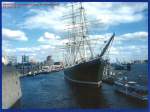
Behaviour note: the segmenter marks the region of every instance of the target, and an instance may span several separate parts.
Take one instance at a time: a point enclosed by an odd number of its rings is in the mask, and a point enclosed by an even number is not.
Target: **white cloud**
[[[4,52],[9,53],[6,55],[8,55],[16,53],[16,49],[8,48],[4,49],[3,50],[3,54]]]
[[[147,41],[148,37],[148,32],[139,31],[139,32],[128,33],[124,34],[118,36],[116,35],[112,44],[112,46],[110,46],[110,48],[109,52],[110,58],[111,60],[117,58],[124,60],[128,60],[147,58],[148,56],[148,45]],[[92,47],[93,46],[94,50],[92,51],[96,51],[93,53],[97,54],[101,52],[101,50],[102,49],[99,49],[104,47],[105,44],[102,42],[105,42],[100,40],[98,43],[98,39],[96,42],[92,43]],[[108,40],[110,38],[112,34],[108,33],[107,34],[97,35],[90,35],[90,38],[95,38],[93,39],[99,38],[103,38],[101,39]],[[137,40],[141,41],[141,42],[144,40],[147,40],[143,42],[146,44],[141,43],[139,42],[140,43],[136,43]],[[129,44],[127,43],[123,41],[128,40],[133,44]],[[96,44],[94,47],[93,45],[95,44]],[[102,46],[103,46],[103,47],[99,47]]]
[[[35,46],[31,47],[25,47],[15,48],[17,52],[28,53],[36,53],[34,52],[39,53],[39,51],[50,49],[51,49],[55,48],[49,45],[44,44],[44,45]]]
[[[113,61],[111,60],[115,61],[117,59],[121,61],[125,61],[138,60],[147,59],[148,57],[148,46],[144,45],[130,45],[126,46],[122,46],[124,47],[119,46],[121,47],[112,46],[110,52],[109,51],[110,60]]]
[[[38,40],[39,42],[43,42],[49,40],[61,39],[60,38],[60,37],[52,33],[46,32],[45,32],[43,36],[41,36]]]
[[[27,47],[15,48],[17,54],[18,52],[19,56],[21,56],[25,54],[30,56],[30,57],[34,56],[37,61],[44,61],[48,55],[52,55],[52,58],[58,60],[58,56],[56,55],[60,55],[63,53],[59,51],[61,50],[55,48],[55,47],[52,46],[48,44],[42,44],[38,46]]]
[[[100,3],[94,2],[96,3],[92,2],[94,3],[85,3],[85,8],[87,8],[87,13],[89,16],[96,17],[96,19],[100,20],[103,24],[108,25],[117,25],[123,23],[127,23],[136,22],[142,20],[144,18],[144,14],[143,16],[142,11],[143,11],[148,8],[148,4],[146,3],[134,3],[136,2],[130,3],[114,3],[108,2]]]
[[[26,13],[25,21],[24,21],[20,24],[22,28],[32,29],[36,28],[37,29],[47,29],[52,32],[45,32],[37,41],[40,42],[37,44],[42,44],[42,45],[30,47],[19,47],[14,49],[9,46],[6,46],[8,52],[18,53],[17,52],[24,54],[25,53],[32,55],[30,54],[43,54],[45,57],[47,53],[52,53],[52,54],[56,52],[55,50],[57,46],[60,46],[69,41],[66,39],[61,39],[61,38],[58,34],[58,32],[64,30],[62,29],[66,29],[66,27],[63,21],[63,17],[61,16],[65,15],[68,9],[61,4],[58,6],[54,6],[54,8],[51,7],[47,8],[38,9],[34,9],[31,7],[30,11]],[[144,17],[143,12],[148,9],[148,4],[146,3],[141,2],[137,3],[138,2],[123,3],[119,2],[115,3],[107,2],[84,2],[83,4],[85,7],[87,14],[89,20],[95,19],[99,20],[99,24],[94,24],[97,26],[90,26],[99,30],[102,26],[105,30],[111,26],[126,23],[140,22]],[[121,46],[124,42],[124,40],[147,40],[148,36],[148,32],[140,31],[142,32],[125,33],[127,34],[118,35],[115,37],[114,44],[118,44],[118,46],[113,46],[111,49],[111,54],[115,55],[119,55],[120,54],[123,50],[125,54],[130,52],[131,54],[140,52],[141,49],[147,49],[147,47],[142,47],[134,45],[128,47],[126,46]],[[5,28],[2,29],[3,38],[6,40],[6,39],[17,40],[27,41],[28,39],[26,35],[23,31],[17,30],[13,30]],[[99,38],[103,38],[101,39],[107,40],[109,39],[111,35],[109,34],[105,34],[101,35],[97,34],[98,35],[90,35],[90,38],[94,39]],[[95,46],[97,51],[99,52],[100,45],[102,45],[103,44],[101,40],[97,41],[92,42],[93,45],[97,43],[98,46]],[[53,33],[53,32],[57,32],[57,34]]]
[[[144,18],[143,11],[149,8],[147,3],[141,3],[143,2],[137,3],[133,2],[129,3],[123,3],[101,2],[84,2],[83,4],[85,8],[87,13],[88,19],[95,19],[99,20],[99,24],[95,24],[97,25],[104,26],[107,28],[112,25],[116,25],[124,23],[130,23],[139,21],[143,19]],[[69,9],[66,8],[65,5],[59,4],[61,5],[56,6],[53,8],[39,10],[31,9],[29,12],[33,14],[28,16],[24,22],[23,21],[22,27],[31,29],[35,28],[52,29],[57,30],[61,30],[66,29],[66,27],[63,20],[63,15],[67,15],[67,13]]]
[[[92,40],[96,39],[95,40],[99,41],[103,40],[104,41],[109,39],[112,35],[112,33],[104,33],[106,34],[102,34],[90,35],[89,36],[90,39]]]
[[[4,39],[17,40],[23,41],[27,41],[29,39],[25,36],[27,35],[22,31],[18,30],[13,30],[5,28],[3,28],[2,31],[2,36]]]
[[[61,37],[57,35],[56,35],[53,33],[46,32],[43,34],[44,35],[40,37],[37,41],[41,43],[45,43],[50,45],[52,47],[60,46],[66,43],[67,41],[68,43],[68,39],[61,39]]]
[[[133,42],[138,39],[147,39],[147,34],[146,32],[138,31],[140,32],[135,32],[131,33],[123,34],[115,37],[115,40],[114,40],[109,52],[110,56],[111,59],[115,59],[118,58],[122,60],[126,60],[139,59],[140,56],[141,60],[143,58],[148,57],[148,44],[142,45],[144,44],[135,44],[129,45],[129,44],[124,42],[124,40],[120,39],[118,42],[117,38],[123,37]],[[52,56],[55,60],[62,59],[62,52],[59,46],[68,41],[69,40],[63,39],[65,40],[55,38],[51,38],[47,37],[49,38],[45,38],[44,37],[44,41],[40,42],[40,45],[36,46],[26,47],[22,47],[14,48],[10,46],[11,45],[6,46],[5,51],[9,54],[19,54],[19,56],[26,54],[26,55],[33,56],[39,60],[43,61],[43,59],[45,59],[47,55],[52,55]],[[98,41],[97,39],[97,43],[92,43],[92,47],[94,47],[95,55],[101,52],[101,46],[104,47],[104,42],[100,40]],[[109,33],[106,33],[108,34],[96,35],[90,35],[90,39],[94,39],[101,38],[105,40],[108,40],[111,36],[113,34]],[[49,34],[53,35],[50,33],[47,32],[43,34],[43,37],[45,36],[44,35],[49,36]],[[115,44],[118,43],[119,41],[119,45],[116,46]],[[6,40],[6,43],[5,41],[3,42],[8,44]],[[132,40],[129,38],[133,38]],[[93,45],[98,44],[95,46]],[[52,34],[54,35],[56,34]],[[123,45],[124,44],[126,45]]]
[[[141,39],[139,40],[147,40],[148,38],[148,32],[139,31],[139,32],[128,33],[121,35],[116,38],[116,40],[131,40],[132,39],[137,40]]]
[[[34,14],[33,15],[26,18],[26,20],[22,23],[24,24],[21,24],[22,27],[30,29],[37,28],[47,29],[51,28],[57,30],[63,30],[65,27],[61,20],[59,19],[63,16],[63,12],[65,9],[65,7],[59,6],[55,6],[54,9],[48,8],[50,9],[41,10],[35,9],[37,10],[31,9],[30,13]]]
[[[6,46],[2,45],[4,46],[2,51],[4,52],[2,53],[6,52],[8,56],[11,55],[19,55],[20,56],[25,54],[28,55],[37,55],[38,56],[39,51],[40,53],[40,54],[44,51],[46,51],[50,49],[55,49],[49,45],[43,45],[28,47],[18,47],[16,48],[11,46],[13,45]]]
[[[11,47],[11,45],[9,41],[7,40],[2,40],[2,48],[4,48]]]

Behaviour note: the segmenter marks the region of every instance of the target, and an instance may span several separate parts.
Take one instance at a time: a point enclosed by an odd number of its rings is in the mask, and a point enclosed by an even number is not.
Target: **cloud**
[[[67,42],[66,39],[60,39],[60,37],[59,36],[52,33],[45,32],[42,37],[43,39],[41,42],[41,38],[38,39],[39,43],[38,42],[38,46],[31,46],[23,47],[22,45],[22,47],[11,45],[13,44],[9,42],[11,41],[5,40],[3,38],[3,52],[4,50],[7,54],[8,55],[18,55],[16,56],[20,57],[25,54],[27,55],[36,57],[38,61],[43,61],[43,59],[45,59],[47,55],[52,55],[54,59],[58,60],[58,56],[59,56],[61,60],[62,56],[61,58],[62,53],[60,47],[59,49],[60,45],[61,45],[65,42]],[[40,52],[40,56],[39,54]]]
[[[125,40],[147,40],[148,38],[148,32],[138,31],[140,32],[127,33],[119,36],[115,39],[118,40],[122,41]]]
[[[43,42],[49,40],[61,39],[60,38],[60,37],[52,33],[46,32],[45,32],[43,36],[41,36],[38,40],[39,42]]]
[[[88,19],[89,20],[95,19],[98,20],[98,24],[95,24],[101,26],[100,29],[103,25],[104,30],[106,27],[106,29],[113,25],[118,25],[124,23],[129,23],[141,21],[144,17],[143,11],[147,10],[148,8],[148,4],[146,3],[141,3],[143,2],[137,3],[134,2],[130,3],[121,3],[103,2],[84,2],[83,4],[85,8],[87,13]],[[63,16],[63,15],[67,15],[69,8],[68,10],[64,4],[61,4],[52,8],[44,9],[32,9],[28,12],[30,12],[30,14],[21,25],[24,28],[32,29],[36,28],[45,29],[50,29],[57,30],[61,31],[67,28],[67,26],[65,26],[65,22]],[[68,15],[67,17],[69,17]]]
[[[141,55],[146,56],[148,51],[147,52],[148,46],[148,45],[149,44],[145,43],[145,45],[141,44],[136,44],[137,39],[138,40],[140,41],[144,40],[147,40],[148,36],[148,32],[138,31],[140,32],[127,33],[119,35],[116,35],[112,44],[109,49],[109,54],[113,57],[111,58],[115,57],[119,57],[119,55],[121,55],[125,57],[125,59],[129,59],[131,56],[133,59],[133,55],[139,55],[137,56]],[[108,41],[112,35],[112,33],[107,33],[103,34],[89,35],[89,39],[91,39],[91,45],[93,49],[93,51],[95,55],[100,54],[101,51],[105,44],[106,44],[105,41]],[[123,41],[128,40],[132,43],[130,45],[127,43]],[[85,47],[88,49],[88,46]],[[143,50],[143,53],[140,52]],[[148,41],[144,41],[146,42]]]
[[[39,43],[41,44],[37,46],[26,47],[22,47],[12,48],[8,46],[8,47],[6,50],[8,53],[19,54],[19,56],[26,54],[27,55],[36,57],[37,60],[39,60],[43,61],[44,58],[45,60],[47,55],[52,55],[53,59],[57,60],[57,61],[63,58],[62,55],[63,54],[61,49],[57,46],[63,45],[61,44],[61,41],[68,41],[66,40],[59,39],[53,38],[44,38],[45,40]],[[111,60],[115,60],[116,58],[122,60],[128,60],[139,59],[139,56],[141,59],[149,57],[148,56],[148,44],[134,44],[134,43],[130,45],[122,40],[114,40],[112,46],[110,46],[109,55]],[[115,37],[116,38],[124,37],[128,39],[129,38],[136,38],[129,41],[133,42],[137,39],[144,39],[146,38],[145,34],[148,35],[145,33],[140,33],[143,31],[139,31],[139,32],[128,33],[120,35]],[[101,48],[103,48],[105,43],[104,42],[100,40],[100,41],[96,43],[92,43],[93,51],[95,55],[100,54],[101,50]],[[93,39],[101,38],[107,40],[111,37],[112,34],[110,33],[106,33],[108,34],[96,35],[90,35],[90,38]],[[43,34],[44,37],[44,34],[48,34],[46,35],[52,34],[47,32]],[[142,35],[144,36],[142,37],[137,35],[137,34]],[[119,45],[117,45],[115,44],[119,42]],[[128,35],[129,35],[130,33],[130,36],[125,36]],[[106,55],[104,56],[107,56],[107,52]],[[60,43],[58,43],[59,41]]]
[[[68,43],[68,39],[61,39],[61,37],[53,33],[46,32],[43,34],[44,35],[39,38],[38,39],[37,41],[41,43],[45,43],[50,45],[52,47],[60,46],[66,43],[67,41]]]
[[[12,47],[9,41],[7,40],[2,40],[2,48]]]
[[[133,60],[137,60],[148,59],[148,46],[144,45],[130,45],[126,46],[122,46],[124,47],[120,46],[121,47],[117,46],[112,46],[108,55],[110,60],[113,62],[117,61],[115,60],[117,59],[124,62],[124,61],[128,61],[126,62]],[[107,56],[106,54],[105,56]]]
[[[27,53],[35,53],[35,52],[39,53],[39,51],[50,49],[51,49],[55,48],[49,45],[44,45],[46,44],[37,46],[27,47],[22,47],[16,48],[14,49],[18,52]]]
[[[18,30],[13,30],[5,28],[3,28],[2,31],[2,36],[4,39],[15,40],[23,41],[27,41],[29,39],[25,36],[27,35],[22,31]]]
[[[29,11],[31,15],[32,12],[32,16],[27,17],[25,21],[24,20],[23,24],[19,24],[24,28],[31,29],[36,28],[47,29],[62,30],[65,28],[65,27],[61,20],[60,19],[63,15],[63,11],[66,10],[65,7],[59,6],[55,6],[52,10],[52,8],[40,10],[36,9],[32,9]]]
[[[109,51],[109,55],[111,60],[114,59],[118,58],[119,59],[125,60],[127,61],[135,59],[139,59],[142,58],[140,59],[147,58],[148,56],[148,45],[147,41],[148,37],[148,32],[138,31],[140,32],[127,33],[116,36],[118,35],[116,35],[112,44],[109,49],[110,49]],[[110,38],[112,34],[110,33],[105,33],[107,34],[95,35],[90,35],[90,38],[93,39],[97,39],[102,38],[104,40],[103,42],[102,40],[97,40],[96,42],[92,42],[93,51],[95,55],[100,54],[101,51],[105,44],[104,45],[104,41],[106,40],[108,40]],[[144,44],[142,43],[143,44],[139,43],[142,42],[143,40],[147,40],[143,42],[145,43]],[[130,41],[130,44],[126,42],[124,41]],[[139,42],[138,43],[138,44],[135,42],[139,41],[141,41]],[[105,56],[107,56],[107,52]]]
[[[64,20],[63,15],[67,15],[68,9],[64,6],[66,6],[66,3],[58,3],[60,4],[52,7],[42,7],[41,9],[33,7],[28,8],[24,14],[24,17],[22,21],[17,21],[18,23],[16,27],[29,29],[28,31],[32,29],[43,31],[46,31],[36,40],[38,41],[37,46],[24,47],[18,46],[17,45],[15,49],[14,47],[16,46],[10,46],[7,42],[4,42],[8,44],[3,47],[6,48],[8,52],[19,53],[20,53],[20,55],[24,54],[35,55],[39,58],[43,56],[43,57],[49,54],[56,54],[56,48],[59,49],[58,45],[59,46],[61,46],[69,40],[65,39],[62,39],[62,36],[59,31],[64,31],[67,27]],[[133,2],[129,3],[123,2],[124,3],[118,2],[113,3],[109,2],[84,2],[83,4],[86,10],[86,12],[88,20],[94,20],[98,20],[98,23],[95,21],[88,26],[91,28],[95,28],[94,31],[97,30],[102,29],[106,30],[111,26],[123,24],[128,23],[140,22],[146,17],[144,11],[148,9],[148,3],[140,2]],[[124,34],[118,35],[115,36],[115,41],[114,39],[113,45],[110,51],[113,56],[116,55],[118,58],[120,53],[124,53],[126,57],[130,56],[134,54],[138,53],[142,55],[147,52],[147,44],[143,45],[143,47],[140,45],[135,45],[136,41],[137,40],[138,40],[138,44],[142,41],[147,42],[148,36],[148,32],[141,31],[137,32],[129,32]],[[4,27],[2,30],[3,38],[3,40],[14,40],[27,41],[28,39],[24,31],[22,30],[15,30],[9,29]],[[89,37],[94,40],[95,39],[92,43],[92,47],[95,47],[95,49],[99,54],[100,52],[100,46],[104,45],[103,41],[99,40],[96,40],[97,38],[101,38],[103,40],[107,40],[109,39],[111,35],[110,33],[104,34],[98,34],[99,32],[98,31],[95,35],[94,32]],[[8,18],[7,15],[3,14],[4,18]],[[125,42],[130,41],[132,45],[128,45],[130,44]],[[145,49],[143,53],[141,53],[142,49]],[[58,55],[63,52],[58,52],[59,53]],[[41,54],[39,57],[39,53]],[[126,31],[125,28],[124,31]]]
[[[102,21],[100,22],[106,25],[117,25],[123,23],[127,23],[136,22],[141,20],[145,17],[144,16],[142,12],[148,8],[148,4],[146,3],[113,3],[109,2],[105,3],[107,2],[101,3],[94,2],[92,3],[85,3],[85,8],[87,8],[87,14],[90,16],[94,17],[99,20]]]
[[[55,47],[52,46],[48,44],[42,44],[38,46],[26,47],[20,47],[13,49],[15,50],[15,54],[16,52],[20,57],[25,54],[26,55],[30,56],[30,57],[34,56],[37,61],[44,61],[45,58],[46,60],[46,56],[51,55],[52,55],[53,59],[58,60],[58,56],[56,55],[60,55],[63,53],[59,51],[61,50],[55,48]]]

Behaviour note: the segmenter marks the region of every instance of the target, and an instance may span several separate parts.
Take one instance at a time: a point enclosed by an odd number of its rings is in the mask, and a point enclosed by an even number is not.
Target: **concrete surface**
[[[3,109],[7,109],[11,107],[13,105],[19,100],[22,95],[20,84],[20,78],[19,80],[20,74],[17,72],[16,72],[15,68],[11,66],[9,66],[3,65],[2,68],[3,69],[2,74],[2,107]]]

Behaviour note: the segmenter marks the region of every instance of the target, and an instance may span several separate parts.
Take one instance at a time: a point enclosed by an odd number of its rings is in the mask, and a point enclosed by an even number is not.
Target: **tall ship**
[[[101,50],[99,54],[95,55],[94,54],[93,47],[91,46],[91,42],[95,40],[89,36],[88,26],[89,26],[85,12],[85,8],[84,8],[82,3],[75,3],[77,4],[72,3],[69,7],[71,8],[71,10],[69,14],[65,16],[67,20],[71,20],[68,26],[69,26],[67,29],[68,34],[67,37],[69,41],[65,44],[64,63],[64,75],[66,79],[72,82],[79,83],[79,84],[94,85],[99,87],[100,86],[102,82],[102,78],[104,70],[107,60],[106,61],[103,57],[107,51],[113,40],[115,35],[115,33],[114,32],[106,42],[105,40],[105,43]],[[100,41],[98,40],[97,40],[95,41]]]

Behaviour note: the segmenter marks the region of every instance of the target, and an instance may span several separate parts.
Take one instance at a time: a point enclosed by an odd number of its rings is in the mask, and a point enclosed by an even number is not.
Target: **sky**
[[[6,3],[11,6],[14,6],[14,4],[21,4],[17,6],[19,7],[13,7],[9,8],[3,7],[2,14],[2,50],[6,55],[11,56],[17,56],[18,61],[21,61],[21,56],[26,55],[30,56],[30,59],[34,59],[37,61],[44,61],[48,55],[52,55],[52,58],[56,61],[63,61],[63,51],[62,46],[68,41],[66,38],[66,31],[63,29],[66,29],[66,24],[63,19],[64,15],[68,13],[69,7],[68,3],[64,2],[54,3],[43,3],[43,5],[35,5],[41,3],[35,2],[20,2],[22,3],[16,2],[8,2]],[[89,24],[89,37],[93,39],[96,38],[104,38],[103,41],[96,41],[91,44],[94,50],[95,55],[101,52],[100,48],[103,47],[103,42],[109,39],[111,35],[115,32],[115,37],[111,47],[109,51],[109,57],[111,61],[115,61],[116,59],[122,61],[127,61],[141,59],[148,59],[148,2],[114,2],[84,2],[83,5],[85,9],[87,18],[89,21],[93,21],[93,23]],[[3,2],[3,6],[6,2]]]

